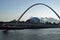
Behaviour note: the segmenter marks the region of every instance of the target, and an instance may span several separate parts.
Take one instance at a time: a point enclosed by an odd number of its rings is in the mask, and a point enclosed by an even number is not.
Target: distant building
[[[9,21],[14,23],[18,22],[14,19],[15,20]]]
[[[47,22],[55,23],[59,23],[60,21],[60,20],[59,20],[52,18],[40,18],[40,22],[46,23]]]
[[[36,17],[33,17],[29,19],[25,22],[34,23],[40,23],[40,19]]]
[[[40,20],[40,23],[45,23],[45,22],[42,17]]]

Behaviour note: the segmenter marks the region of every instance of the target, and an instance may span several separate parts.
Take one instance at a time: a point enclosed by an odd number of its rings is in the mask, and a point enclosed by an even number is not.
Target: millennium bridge
[[[27,8],[18,19],[16,23],[6,23],[5,26],[2,27],[1,25],[0,30],[5,29],[11,30],[15,30],[26,29],[34,29],[47,28],[60,28],[60,27],[57,23],[56,25],[54,24],[40,24],[42,23],[38,24],[28,23],[18,23],[18,21],[20,21],[24,14],[31,8],[37,5],[43,5],[47,7],[53,11],[60,20],[60,16],[49,6],[45,4],[41,3],[37,3],[35,4],[34,4]]]

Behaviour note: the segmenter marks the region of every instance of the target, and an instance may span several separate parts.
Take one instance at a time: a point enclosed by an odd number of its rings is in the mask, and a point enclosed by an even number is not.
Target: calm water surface
[[[60,28],[49,28],[47,29],[30,29],[18,30],[11,30],[7,32],[9,33],[5,33],[1,32],[4,30],[0,30],[0,40],[60,40]]]

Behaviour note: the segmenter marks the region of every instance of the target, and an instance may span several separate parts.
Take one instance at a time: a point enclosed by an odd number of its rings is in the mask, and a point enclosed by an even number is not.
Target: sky
[[[10,21],[15,19],[18,20],[18,19],[25,10],[32,5],[36,3],[43,3],[51,7],[52,8],[60,15],[60,10],[59,12],[60,8],[60,0],[0,0],[0,21]],[[48,8],[46,6],[40,5],[38,5],[31,8],[31,9],[27,11],[25,15],[23,16],[21,20],[24,21],[22,20],[26,20],[32,17],[36,17],[41,18],[41,17],[45,18],[46,17],[50,18],[59,19],[54,13],[55,12],[53,12]]]

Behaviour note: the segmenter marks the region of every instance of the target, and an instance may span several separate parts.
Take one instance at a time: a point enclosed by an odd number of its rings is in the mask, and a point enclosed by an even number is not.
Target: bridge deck
[[[54,27],[52,26],[48,26],[50,27],[46,26],[35,26],[27,27],[29,26],[25,27],[27,26],[23,27],[22,26],[20,27],[14,27],[10,26],[12,27],[8,27],[7,26],[7,30],[16,30],[27,29],[37,29],[48,28],[60,28],[59,26]],[[0,27],[0,30],[6,29],[6,28],[2,27]]]
[[[38,24],[26,23],[17,23],[19,24],[13,23],[5,23],[8,25],[7,29],[9,30],[14,30],[27,29],[34,29],[47,28],[60,28],[60,26],[56,24]],[[2,27],[2,24],[0,27],[0,30],[6,29],[7,28]],[[14,27],[14,25],[15,25],[15,26]]]

